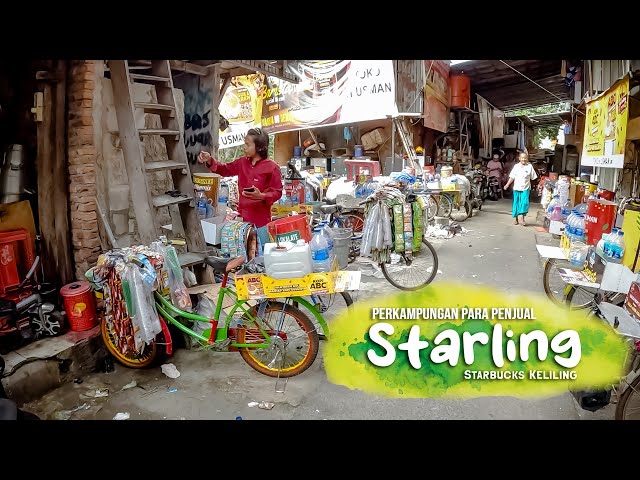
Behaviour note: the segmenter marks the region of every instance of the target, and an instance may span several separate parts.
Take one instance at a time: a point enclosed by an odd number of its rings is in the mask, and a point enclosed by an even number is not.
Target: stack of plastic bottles
[[[569,215],[566,220],[565,227],[565,233],[569,239],[572,243],[576,241],[582,242],[586,242],[585,229],[585,222],[584,215],[576,211],[578,210],[573,210]]]

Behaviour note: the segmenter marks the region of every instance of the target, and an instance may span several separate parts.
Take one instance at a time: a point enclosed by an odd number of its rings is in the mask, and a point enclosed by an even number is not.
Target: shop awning
[[[562,65],[562,60],[503,60],[474,60],[451,66],[451,74],[463,74],[469,76],[471,84],[472,102],[475,101],[475,93],[479,94],[497,108],[504,111],[525,108],[571,100],[571,88],[567,86],[561,73]]]

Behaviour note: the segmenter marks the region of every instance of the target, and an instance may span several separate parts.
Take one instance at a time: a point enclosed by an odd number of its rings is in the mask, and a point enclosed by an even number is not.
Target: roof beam
[[[282,65],[272,64],[264,60],[225,60],[225,62],[232,63],[238,67],[262,73],[269,76],[274,76],[288,81],[297,83],[298,80],[296,76],[292,74]]]
[[[170,60],[170,69],[180,71],[197,75],[204,76],[208,75],[210,71],[210,67],[204,67],[196,64],[178,60]]]

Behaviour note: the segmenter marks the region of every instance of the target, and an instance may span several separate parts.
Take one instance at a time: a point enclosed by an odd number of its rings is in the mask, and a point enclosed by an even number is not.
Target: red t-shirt
[[[244,156],[226,164],[212,162],[210,170],[224,177],[238,176],[239,202],[239,213],[244,221],[252,223],[257,227],[262,227],[271,221],[270,207],[281,198],[283,186],[280,168],[272,159],[261,159],[253,166],[249,157]],[[266,194],[266,198],[262,200],[251,199],[243,195],[242,190],[253,186],[257,187],[261,192]]]

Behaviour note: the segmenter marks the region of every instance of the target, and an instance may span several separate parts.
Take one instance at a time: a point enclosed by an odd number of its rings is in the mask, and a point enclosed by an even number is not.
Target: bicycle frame
[[[247,307],[249,300],[239,300],[236,291],[228,286],[228,275],[224,275],[223,280],[217,299],[216,307],[213,319],[184,311],[176,307],[158,292],[154,292],[156,308],[164,319],[188,335],[206,344],[211,344],[229,339],[230,320],[239,309],[245,316],[256,325],[264,337],[266,343],[231,343],[229,347],[242,348],[268,348],[273,342],[271,337],[261,326],[257,319],[250,314]],[[179,321],[176,317],[182,317],[189,320],[209,323],[212,325],[211,334],[208,338],[199,334]],[[323,317],[313,304],[301,297],[289,297],[286,299],[294,301],[304,306],[311,312],[322,327],[325,334],[328,338],[328,327]],[[234,304],[226,317],[223,329],[218,327],[223,308],[225,295],[233,299]],[[279,326],[274,334],[278,335]]]

